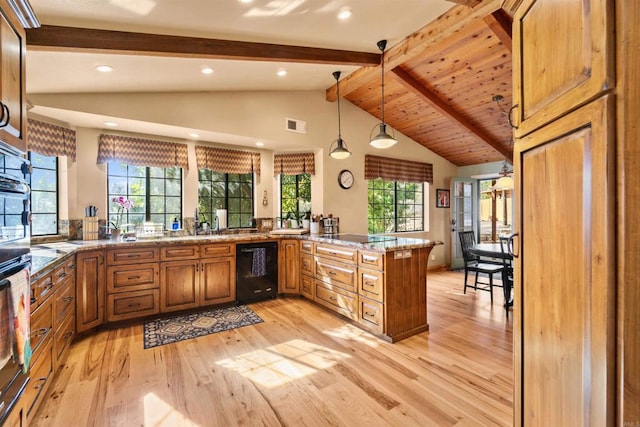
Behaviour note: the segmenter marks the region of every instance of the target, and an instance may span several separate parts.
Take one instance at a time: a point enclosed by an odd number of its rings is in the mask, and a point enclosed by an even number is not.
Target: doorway
[[[494,179],[479,180],[479,189],[480,195],[478,199],[479,225],[480,232],[479,242],[497,242],[500,235],[510,235],[513,231],[513,189],[495,189],[496,180]]]

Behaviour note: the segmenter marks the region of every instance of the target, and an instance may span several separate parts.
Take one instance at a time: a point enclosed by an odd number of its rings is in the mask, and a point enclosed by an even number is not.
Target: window
[[[146,221],[164,224],[165,228],[169,228],[174,218],[182,219],[182,169],[178,167],[161,168],[157,167],[132,166],[116,162],[108,162],[108,193],[109,221],[116,221],[117,206],[110,200],[117,196],[123,196],[134,202],[134,208],[123,213],[122,224],[139,224]]]
[[[200,222],[208,222],[213,228],[216,209],[227,209],[227,228],[247,228],[252,227],[252,220],[254,216],[253,197],[253,189],[254,185],[252,173],[240,174],[232,174],[220,173],[207,169],[198,169],[199,179],[198,201]]]
[[[58,167],[58,158],[55,156],[46,156],[30,151],[28,155],[33,167],[33,171],[30,176],[31,196],[31,210],[32,214],[31,235],[35,236],[54,235],[58,233],[58,179],[57,175]]]
[[[302,219],[306,214],[310,212],[311,206],[311,185],[310,174],[300,174],[298,175],[280,175],[280,185],[281,203],[280,210],[282,218],[286,218],[292,215],[297,219]]]
[[[424,231],[424,184],[420,183],[387,181],[381,178],[368,180],[368,233],[377,233],[420,231]]]

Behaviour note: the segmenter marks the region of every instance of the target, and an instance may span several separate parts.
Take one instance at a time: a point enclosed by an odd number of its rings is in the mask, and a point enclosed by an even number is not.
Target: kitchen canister
[[[216,212],[217,224],[217,228],[220,230],[227,229],[227,210],[225,209],[217,209]]]

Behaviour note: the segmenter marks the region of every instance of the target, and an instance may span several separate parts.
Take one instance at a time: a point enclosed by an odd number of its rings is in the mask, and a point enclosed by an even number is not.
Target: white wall
[[[450,179],[457,174],[457,168],[451,163],[396,131],[399,144],[387,150],[378,150],[368,145],[372,128],[378,123],[377,119],[346,101],[341,101],[342,123],[342,135],[353,155],[345,160],[335,160],[328,156],[329,145],[337,136],[336,104],[327,102],[323,91],[295,91],[291,92],[257,92],[81,94],[47,95],[30,94],[30,100],[34,105],[58,108],[237,135],[242,135],[265,141],[267,149],[270,142],[277,141],[285,145],[288,151],[314,151],[316,155],[316,176],[312,178],[312,213],[332,214],[340,217],[340,232],[367,233],[367,184],[364,178],[364,156],[368,153],[402,159],[432,163],[434,172],[434,184],[429,193],[428,231],[414,236],[448,242],[449,209],[435,209],[435,188],[448,188]],[[77,185],[76,193],[69,195],[69,214],[72,219],[82,217],[84,206],[91,204],[99,207],[103,219],[106,214],[106,178],[104,165],[96,165],[98,129],[78,128],[78,162],[69,169],[70,186]],[[261,217],[276,216],[278,211],[277,182],[273,177],[272,151],[246,147],[249,151],[261,151],[261,176],[256,179],[256,216]],[[189,218],[197,204],[197,175],[192,141],[178,140],[189,144],[189,158],[191,169],[185,174],[184,215]],[[307,134],[287,132],[284,125],[286,117],[307,121]],[[340,189],[337,180],[338,172],[349,168],[355,175],[354,186],[348,190]],[[448,264],[448,248],[437,247],[433,252],[437,259],[432,264]],[[262,206],[262,195],[266,189],[270,201],[267,207]],[[212,141],[216,145],[225,146],[225,141]]]

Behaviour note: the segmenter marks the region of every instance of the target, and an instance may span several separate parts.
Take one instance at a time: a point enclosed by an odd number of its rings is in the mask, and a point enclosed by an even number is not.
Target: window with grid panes
[[[134,202],[134,208],[123,213],[122,223],[136,225],[147,221],[164,224],[165,229],[170,228],[175,217],[182,222],[182,169],[178,167],[164,168],[126,165],[118,162],[108,162],[108,192],[109,222],[115,222],[119,207],[112,201],[113,197],[123,196]]]
[[[281,203],[280,210],[282,218],[285,218],[293,216],[297,219],[303,219],[306,214],[310,212],[311,202],[311,185],[310,174],[300,174],[298,175],[280,175],[280,187]]]
[[[254,182],[252,173],[242,174],[228,174],[216,172],[209,169],[199,169],[199,188],[198,193],[199,221],[209,223],[211,227],[215,227],[215,213],[217,209],[227,209],[227,228],[252,228],[252,220],[254,216],[253,195]]]
[[[424,231],[424,184],[418,183],[387,181],[380,178],[368,181],[368,233],[408,232],[419,231]]]
[[[55,156],[46,156],[33,152],[29,152],[28,156],[33,168],[33,171],[29,178],[31,190],[30,197],[30,207],[32,215],[31,232],[32,236],[54,235],[58,233],[58,158]]]

